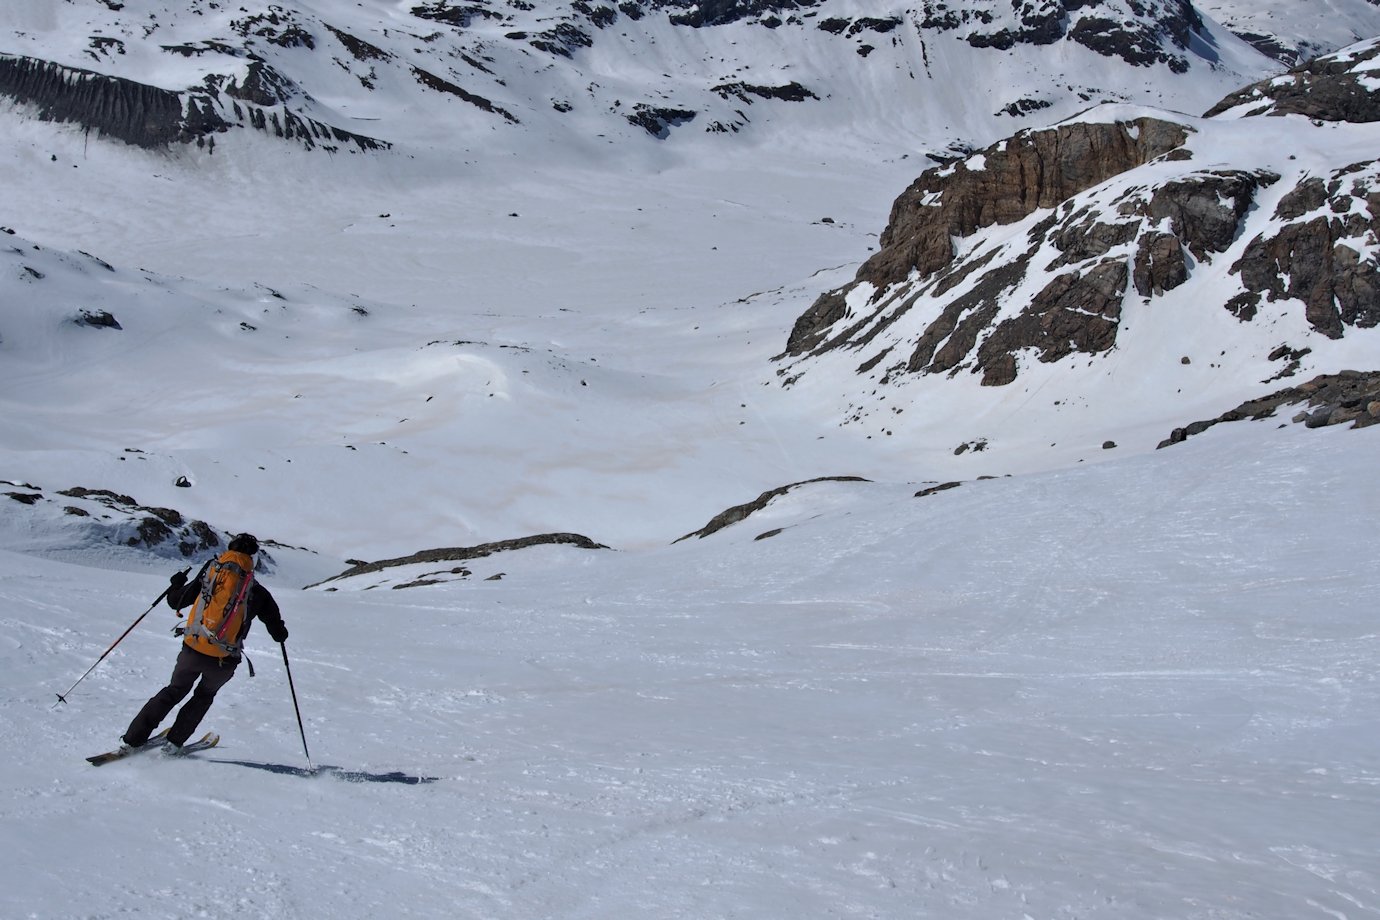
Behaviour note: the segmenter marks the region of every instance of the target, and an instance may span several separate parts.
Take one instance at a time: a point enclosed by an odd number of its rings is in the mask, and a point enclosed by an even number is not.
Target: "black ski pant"
[[[149,699],[130,724],[123,737],[125,744],[138,746],[146,742],[169,712],[191,692],[191,699],[180,709],[166,739],[177,745],[185,744],[210,708],[216,694],[233,676],[240,659],[219,658],[201,653],[184,644],[177,659],[169,684]]]

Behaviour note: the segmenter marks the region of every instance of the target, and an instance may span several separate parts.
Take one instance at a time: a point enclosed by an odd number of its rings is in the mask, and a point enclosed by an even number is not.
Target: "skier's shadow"
[[[441,777],[412,775],[397,771],[386,773],[372,773],[364,771],[352,771],[329,765],[317,765],[314,769],[286,764],[207,758],[210,762],[236,765],[279,774],[299,776],[330,776],[347,782],[376,783],[424,784],[438,781]]]

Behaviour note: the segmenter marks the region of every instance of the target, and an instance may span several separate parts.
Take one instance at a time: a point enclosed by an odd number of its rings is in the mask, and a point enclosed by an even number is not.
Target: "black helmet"
[[[246,533],[240,533],[230,540],[228,547],[230,551],[247,553],[245,554],[252,555],[257,553],[259,549],[259,544],[256,538],[252,534]]]

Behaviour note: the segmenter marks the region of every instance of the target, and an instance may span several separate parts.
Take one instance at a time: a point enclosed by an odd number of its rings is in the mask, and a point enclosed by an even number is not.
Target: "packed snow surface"
[[[161,607],[56,711],[52,700],[163,587],[161,575],[117,574],[0,553],[6,764],[0,836],[6,855],[0,913],[8,917],[687,917],[1204,918],[1377,916],[1380,882],[1374,860],[1380,637],[1376,616],[1374,432],[1316,432],[1264,423],[1213,432],[1168,451],[1059,473],[978,482],[919,499],[909,487],[829,484],[826,515],[785,506],[750,530],[638,554],[556,551],[503,561],[504,580],[402,591],[297,592],[273,583],[293,633],[287,644],[316,775],[309,776],[283,670],[261,629],[250,635],[259,677],[236,675],[206,721],[225,737],[218,749],[180,761],[154,753],[93,770],[80,757],[107,747],[172,666],[171,612]]]

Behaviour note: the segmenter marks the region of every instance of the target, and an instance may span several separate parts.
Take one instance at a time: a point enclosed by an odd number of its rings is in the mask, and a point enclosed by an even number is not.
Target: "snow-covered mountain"
[[[0,916],[595,918],[1203,918],[1371,916],[1380,897],[1373,863],[1377,778],[1377,442],[1375,49],[1369,0],[1256,4],[1167,0],[576,2],[6,0],[0,11],[0,728]],[[206,719],[223,746],[193,762],[146,757],[92,771],[79,756],[107,748],[172,665],[171,612],[156,607],[56,709],[53,705],[168,584],[243,529],[260,535],[262,572],[289,624],[295,692],[261,627],[249,636],[259,676],[236,675]],[[1330,54],[1286,72],[1290,55]]]
[[[472,150],[490,145],[530,146],[532,135],[595,149],[648,137],[748,134],[756,143],[810,143],[808,137],[886,139],[899,149],[991,141],[1033,118],[1059,118],[1096,101],[1137,101],[1196,110],[1265,72],[1270,62],[1184,0],[1013,3],[979,0],[880,5],[834,0],[705,3],[473,2],[242,5],[195,3],[16,0],[0,19],[0,91],[58,120],[73,121],[138,145],[212,144],[231,129],[252,128],[326,150],[367,150],[393,144],[438,144]]]

